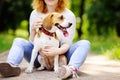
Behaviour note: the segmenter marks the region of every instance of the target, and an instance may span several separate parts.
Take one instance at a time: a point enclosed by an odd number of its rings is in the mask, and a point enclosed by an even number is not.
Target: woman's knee
[[[86,40],[81,40],[76,43],[77,45],[81,45],[90,46],[90,41]]]
[[[13,42],[13,45],[20,45],[24,44],[25,40],[26,39],[19,38],[15,38]]]

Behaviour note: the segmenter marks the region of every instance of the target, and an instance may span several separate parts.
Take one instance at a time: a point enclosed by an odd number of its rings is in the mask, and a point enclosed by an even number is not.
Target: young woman
[[[81,40],[77,42],[74,44],[72,44],[73,37],[75,32],[76,23],[76,19],[74,15],[70,10],[66,8],[67,0],[33,0],[33,1],[32,5],[34,9],[31,13],[30,18],[30,23],[29,21],[30,27],[30,40],[28,41],[24,39],[20,38],[16,38],[14,41],[12,46],[9,52],[9,54],[6,62],[2,63],[0,63],[0,71],[1,75],[5,77],[14,76],[18,76],[20,74],[21,70],[18,66],[22,61],[24,57],[29,63],[30,61],[31,55],[33,47],[34,47],[33,45],[34,37],[36,33],[36,29],[40,27],[41,27],[42,21],[42,20],[47,14],[52,12],[56,12],[60,13],[64,15],[68,21],[72,23],[72,25],[68,30],[69,35],[68,37],[64,37],[62,33],[58,31],[58,33],[57,34],[60,40],[60,48],[52,47],[42,49],[42,52],[47,55],[52,56],[56,55],[57,54],[65,54],[68,60],[68,65],[66,66],[61,67],[59,71],[59,76],[63,79],[67,78],[68,77],[78,70],[80,66],[84,63],[85,60],[90,47],[90,42],[86,40]],[[40,66],[40,65],[36,58],[34,65],[36,68]]]

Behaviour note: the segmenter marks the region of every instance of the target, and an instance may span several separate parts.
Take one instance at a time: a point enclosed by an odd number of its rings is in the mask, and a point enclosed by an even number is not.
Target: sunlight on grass
[[[15,35],[19,37],[21,37],[28,38],[29,34],[28,35],[28,31],[20,29],[18,29],[15,31]]]
[[[109,37],[110,38],[106,38],[101,36],[93,36],[95,37],[92,36],[89,38],[91,42],[91,50],[94,51],[96,52],[94,53],[101,54],[108,49],[114,48],[112,47],[116,44],[114,43],[110,43],[113,41],[117,41],[113,39]]]
[[[11,30],[10,29],[8,33],[6,32],[0,34],[0,53],[9,49],[10,49],[11,46],[14,39],[14,38],[19,37],[23,38],[28,39],[28,31],[26,30],[19,29],[15,31],[15,35],[13,35]]]
[[[28,29],[27,25],[28,27],[28,21],[27,20],[23,20],[22,22],[21,20],[20,27],[21,29],[26,30]]]
[[[115,47],[110,50],[105,51],[104,54],[106,56],[111,59],[118,60],[120,60],[120,44],[115,46],[113,46]]]
[[[97,54],[102,54],[106,56],[111,59],[120,60],[120,38],[116,37],[116,39],[114,35],[114,38],[109,36],[109,37],[98,36],[94,37],[96,36],[91,36],[91,39],[89,36],[89,39],[91,43],[91,50],[90,51]]]
[[[9,49],[12,44],[12,42],[14,38],[15,37],[9,34],[3,33],[4,34],[0,34],[0,53],[4,51]]]

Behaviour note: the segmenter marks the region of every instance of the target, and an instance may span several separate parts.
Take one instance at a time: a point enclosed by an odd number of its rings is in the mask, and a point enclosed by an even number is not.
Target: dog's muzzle
[[[63,26],[65,27],[62,26],[58,23],[56,23],[55,26],[62,31],[64,36],[66,37],[70,34],[67,32],[67,28],[70,28],[72,24],[73,23],[68,23],[68,26]]]

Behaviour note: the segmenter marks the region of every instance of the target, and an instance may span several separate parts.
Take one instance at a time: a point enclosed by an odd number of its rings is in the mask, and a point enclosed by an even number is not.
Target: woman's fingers
[[[38,19],[33,23],[33,25],[32,29],[36,30],[38,28],[42,27],[42,18]]]

